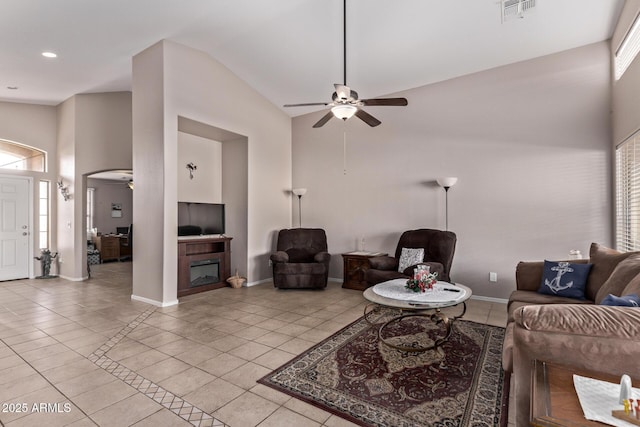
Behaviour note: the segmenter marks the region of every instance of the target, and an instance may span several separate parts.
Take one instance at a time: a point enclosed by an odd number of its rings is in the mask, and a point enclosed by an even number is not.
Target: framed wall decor
[[[122,216],[122,204],[120,203],[112,203],[111,206],[111,217],[114,218],[121,218]]]

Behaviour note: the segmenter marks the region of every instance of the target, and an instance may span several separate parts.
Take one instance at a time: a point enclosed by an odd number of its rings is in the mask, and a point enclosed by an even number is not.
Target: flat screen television
[[[178,202],[178,236],[213,235],[224,234],[225,230],[225,204],[182,202]]]

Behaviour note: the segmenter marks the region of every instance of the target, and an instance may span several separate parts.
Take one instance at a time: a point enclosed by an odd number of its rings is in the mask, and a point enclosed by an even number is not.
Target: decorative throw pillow
[[[620,296],[625,295],[623,292],[626,287],[640,272],[640,254],[634,254],[629,256],[625,259],[619,262],[609,277],[598,291],[594,300],[597,305],[608,295]]]
[[[589,272],[592,266],[591,264],[576,264],[563,261],[557,262],[553,262],[545,260],[544,264],[542,281],[538,292],[544,294],[584,300],[585,298],[585,289]]]
[[[600,305],[619,306],[636,307],[640,307],[640,297],[635,294],[628,295],[620,297],[610,294],[609,293],[600,303]]]
[[[422,262],[424,257],[424,248],[401,248],[401,255],[399,261],[398,271],[402,273],[408,267]]]
[[[637,252],[621,252],[597,243],[591,243],[589,261],[593,266],[589,276],[585,293],[587,298],[596,301],[597,292],[611,275],[618,264],[629,256],[639,253]]]

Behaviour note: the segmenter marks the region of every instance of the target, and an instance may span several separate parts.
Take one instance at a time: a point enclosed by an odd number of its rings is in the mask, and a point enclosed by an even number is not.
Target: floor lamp
[[[437,182],[440,186],[444,188],[445,192],[445,219],[446,223],[445,230],[448,231],[448,190],[457,182],[458,178],[456,177],[444,177],[439,179],[438,177]]]
[[[305,188],[294,188],[296,189],[292,189],[292,193],[298,197],[299,205],[299,228],[303,227],[302,226],[301,217],[301,198],[305,193],[306,195],[307,189]]]

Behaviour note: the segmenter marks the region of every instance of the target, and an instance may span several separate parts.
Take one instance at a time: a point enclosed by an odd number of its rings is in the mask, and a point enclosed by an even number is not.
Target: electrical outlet
[[[489,275],[489,281],[492,282],[497,282],[497,273],[495,272],[490,272]]]

